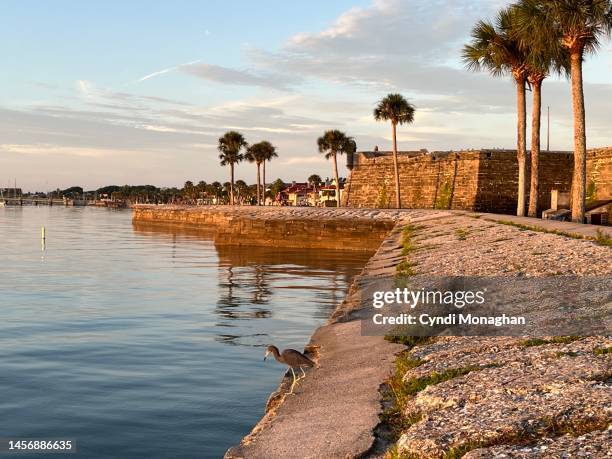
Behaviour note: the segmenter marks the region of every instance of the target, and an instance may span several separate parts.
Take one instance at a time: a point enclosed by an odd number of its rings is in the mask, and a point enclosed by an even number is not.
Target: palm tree
[[[222,187],[221,197],[222,197],[224,202],[230,203],[231,194],[233,186],[230,182],[225,182]]]
[[[337,154],[355,153],[356,149],[356,144],[354,140],[341,131],[337,130],[327,130],[317,141],[319,152],[324,153],[326,159],[332,159],[333,161],[334,176],[336,184],[336,197],[337,207],[341,207],[340,192],[340,186],[337,163]]]
[[[543,80],[552,72],[559,74],[569,75],[569,54],[558,45],[550,35],[541,35],[533,34],[531,30],[526,29],[521,26],[523,20],[522,15],[527,14],[523,9],[523,3],[515,5],[517,18],[516,37],[526,54],[527,72],[527,80],[533,95],[532,110],[531,153],[531,169],[528,216],[537,217],[538,211],[540,138],[541,124],[541,96]]]
[[[248,185],[242,180],[240,179],[235,182],[235,187],[236,193],[238,197],[238,201],[240,205],[244,204],[245,201],[248,197]]]
[[[320,176],[316,174],[312,174],[312,175],[308,177],[308,183],[313,186],[318,186],[322,181],[321,177]]]
[[[249,147],[245,155],[245,159],[250,162],[255,162],[257,167],[257,205],[261,205],[260,190],[260,165],[270,158],[272,154],[276,155],[274,146],[269,141],[262,141]],[[265,194],[265,187],[264,192]]]
[[[395,177],[396,201],[396,208],[401,208],[400,187],[399,170],[398,165],[396,129],[398,124],[411,124],[414,120],[415,107],[411,104],[400,94],[389,94],[379,102],[373,113],[374,117],[376,121],[391,121],[392,126],[394,171]]]
[[[278,157],[278,155],[274,147],[272,148],[274,149],[268,149],[266,155],[266,157],[263,163],[263,194],[263,202],[265,206],[266,198],[266,162],[270,161],[274,158]]]
[[[517,215],[521,216],[525,214],[526,179],[526,99],[527,65],[524,49],[516,38],[517,33],[516,14],[514,6],[499,11],[495,24],[487,21],[478,21],[472,31],[470,44],[464,46],[463,53],[463,61],[468,69],[474,71],[488,70],[492,76],[497,77],[511,74],[516,84],[517,90],[517,113],[518,117],[517,130],[518,190]]]
[[[219,197],[221,194],[222,190],[222,186],[220,182],[216,181],[211,184],[207,186],[207,191],[210,195],[215,197],[215,204],[219,204]]]
[[[586,190],[586,136],[582,65],[585,54],[593,53],[598,49],[601,38],[612,34],[612,2],[608,0],[522,0],[518,24],[526,32],[532,33],[538,42],[555,43],[569,53],[574,121],[574,166],[571,197],[572,222],[584,222]]]
[[[195,188],[193,182],[189,181],[186,181],[183,188],[182,193],[184,198],[190,203],[194,196]]]
[[[234,168],[236,164],[243,160],[243,155],[241,152],[242,149],[248,147],[243,135],[235,131],[230,131],[225,133],[223,137],[219,138],[218,145],[220,164],[223,166],[230,165],[230,178],[229,201],[232,206],[235,203],[234,196]]]

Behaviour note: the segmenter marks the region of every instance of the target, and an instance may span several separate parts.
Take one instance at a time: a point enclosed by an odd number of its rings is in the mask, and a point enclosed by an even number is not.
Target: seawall
[[[296,208],[274,207],[250,207],[210,206],[198,207],[176,206],[136,206],[133,210],[133,224],[176,225],[195,228],[212,234],[216,244],[240,246],[261,246],[270,245],[288,248],[336,249],[374,252],[394,226],[397,216],[401,211],[388,210]]]

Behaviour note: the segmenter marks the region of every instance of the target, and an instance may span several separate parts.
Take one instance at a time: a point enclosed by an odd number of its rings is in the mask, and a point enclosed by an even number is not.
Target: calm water
[[[348,253],[285,251],[269,248],[220,248],[204,236],[178,230],[133,226],[130,212],[87,208],[27,207],[0,209],[0,437],[45,438],[61,437],[77,439],[78,458],[220,457],[230,445],[237,443],[260,418],[269,393],[276,388],[284,369],[275,362],[263,362],[264,346],[272,342],[281,347],[303,348],[314,328],[323,322],[344,295],[351,277],[364,265],[367,256]],[[47,226],[47,246],[41,251],[40,225]]]

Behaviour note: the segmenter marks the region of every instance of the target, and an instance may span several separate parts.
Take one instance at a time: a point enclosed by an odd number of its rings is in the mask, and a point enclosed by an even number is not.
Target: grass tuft
[[[432,338],[427,336],[414,336],[392,335],[386,335],[385,338],[387,341],[398,344],[402,344],[406,346],[410,349],[416,346],[416,345],[425,344],[431,341]]]
[[[417,265],[408,260],[404,260],[398,264],[396,268],[397,274],[401,276],[414,276],[416,273],[415,266]]]
[[[593,351],[593,352],[596,356],[600,356],[605,355],[612,354],[612,347],[608,347],[606,348],[595,348]]]
[[[397,274],[401,276],[412,276],[416,274],[415,263],[410,261],[407,257],[417,249],[415,244],[412,239],[413,234],[421,227],[408,224],[402,230],[402,256],[406,256],[406,259],[399,263],[396,267]]]
[[[594,241],[598,243],[598,244],[603,246],[612,247],[612,236],[611,236],[600,229],[597,230],[597,235]]]
[[[466,239],[468,234],[468,230],[461,228],[459,228],[455,230],[456,235],[459,240],[464,240]]]
[[[557,336],[550,339],[533,338],[525,340],[520,343],[523,347],[529,347],[545,345],[550,344],[568,344],[575,341],[582,339],[584,337],[576,336]]]

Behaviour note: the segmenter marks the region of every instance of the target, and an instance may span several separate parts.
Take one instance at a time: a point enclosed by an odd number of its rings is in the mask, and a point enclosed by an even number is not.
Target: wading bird
[[[316,367],[315,363],[310,359],[299,351],[292,349],[286,349],[281,353],[276,346],[271,345],[267,347],[264,362],[269,354],[273,354],[276,361],[286,364],[291,370],[293,377],[293,381],[290,389],[289,394],[293,394],[293,389],[297,381],[306,376],[303,367]],[[298,379],[293,369],[300,369],[302,372],[302,376]]]

